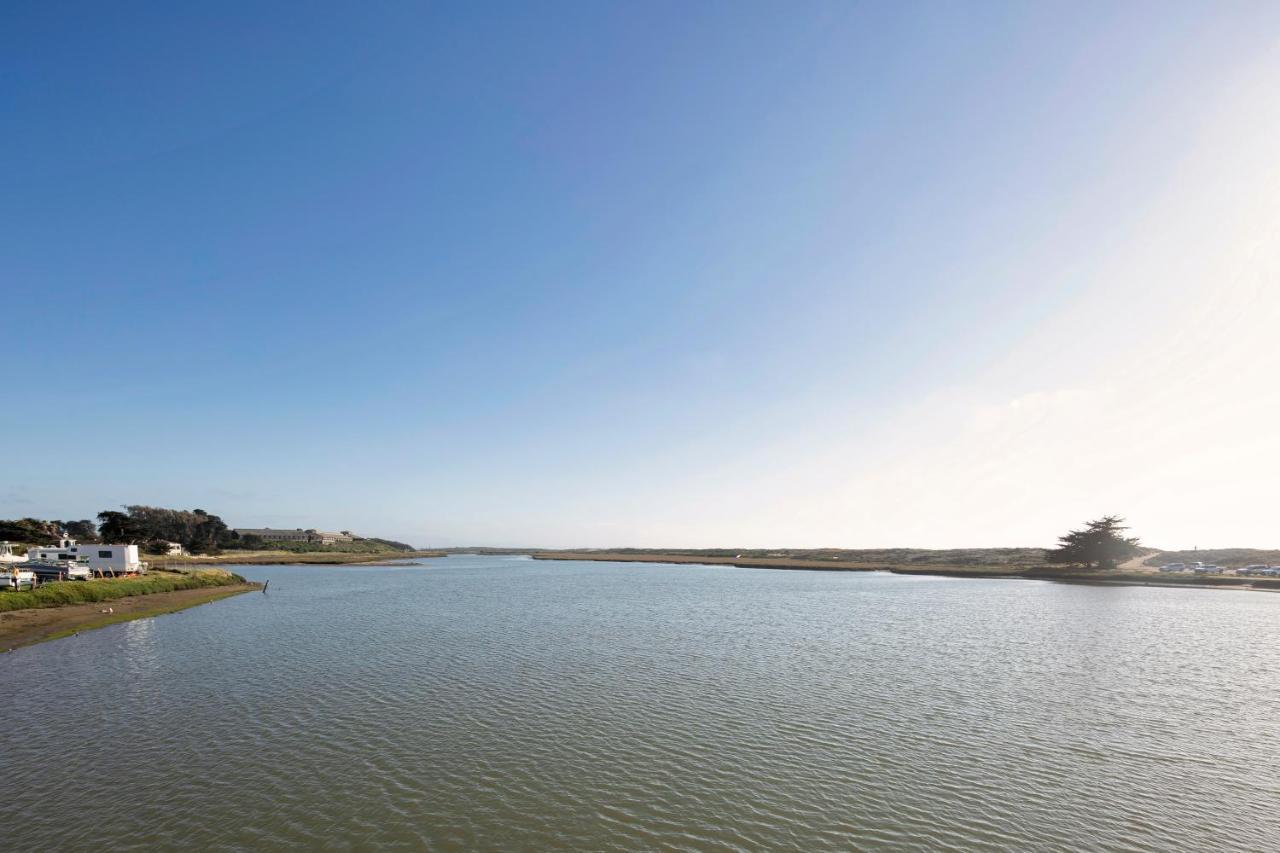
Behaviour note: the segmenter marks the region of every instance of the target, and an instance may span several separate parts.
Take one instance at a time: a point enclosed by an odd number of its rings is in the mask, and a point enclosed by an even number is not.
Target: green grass
[[[245,579],[237,574],[221,570],[207,570],[188,573],[153,573],[139,577],[47,583],[33,590],[0,592],[0,612],[26,609],[101,602],[126,597],[193,589],[226,586],[245,583]]]

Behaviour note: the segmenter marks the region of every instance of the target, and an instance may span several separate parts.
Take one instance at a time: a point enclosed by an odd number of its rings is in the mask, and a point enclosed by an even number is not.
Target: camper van
[[[77,544],[75,539],[63,538],[56,547],[35,547],[28,549],[28,558],[34,562],[83,562],[94,575],[117,575],[146,572],[146,564],[140,560],[137,545]]]

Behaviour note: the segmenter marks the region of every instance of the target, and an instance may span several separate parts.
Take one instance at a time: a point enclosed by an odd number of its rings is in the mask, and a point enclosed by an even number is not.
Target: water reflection
[[[1042,583],[667,566],[549,563],[468,556],[410,568],[272,567],[245,572],[273,579],[269,596],[250,595],[0,656],[0,716],[35,722],[0,749],[0,777],[33,804],[6,827],[3,848],[91,849],[103,846],[249,848],[291,846],[523,849],[988,849],[1263,850],[1280,837],[1280,817],[1273,807],[1280,771],[1280,693],[1271,650],[1280,642],[1280,596],[1163,589],[1115,589]]]

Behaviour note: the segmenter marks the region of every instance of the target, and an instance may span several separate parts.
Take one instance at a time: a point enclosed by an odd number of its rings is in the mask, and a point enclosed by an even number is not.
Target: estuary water
[[[460,556],[401,567],[242,567],[271,588],[171,615],[124,624],[0,655],[0,789],[4,796],[0,850],[200,849],[765,850],[1280,850],[1280,595],[1256,592],[1101,587],[1035,582],[638,564],[542,562],[525,558]]]

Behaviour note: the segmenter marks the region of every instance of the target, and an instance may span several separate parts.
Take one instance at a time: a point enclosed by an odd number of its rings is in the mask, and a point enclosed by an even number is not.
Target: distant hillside
[[[317,543],[268,541],[252,535],[241,537],[225,546],[227,551],[244,550],[270,550],[301,554],[316,553],[347,553],[360,554],[406,552],[415,550],[411,545],[395,541],[376,538],[357,538],[350,542],[342,542],[326,544]]]

